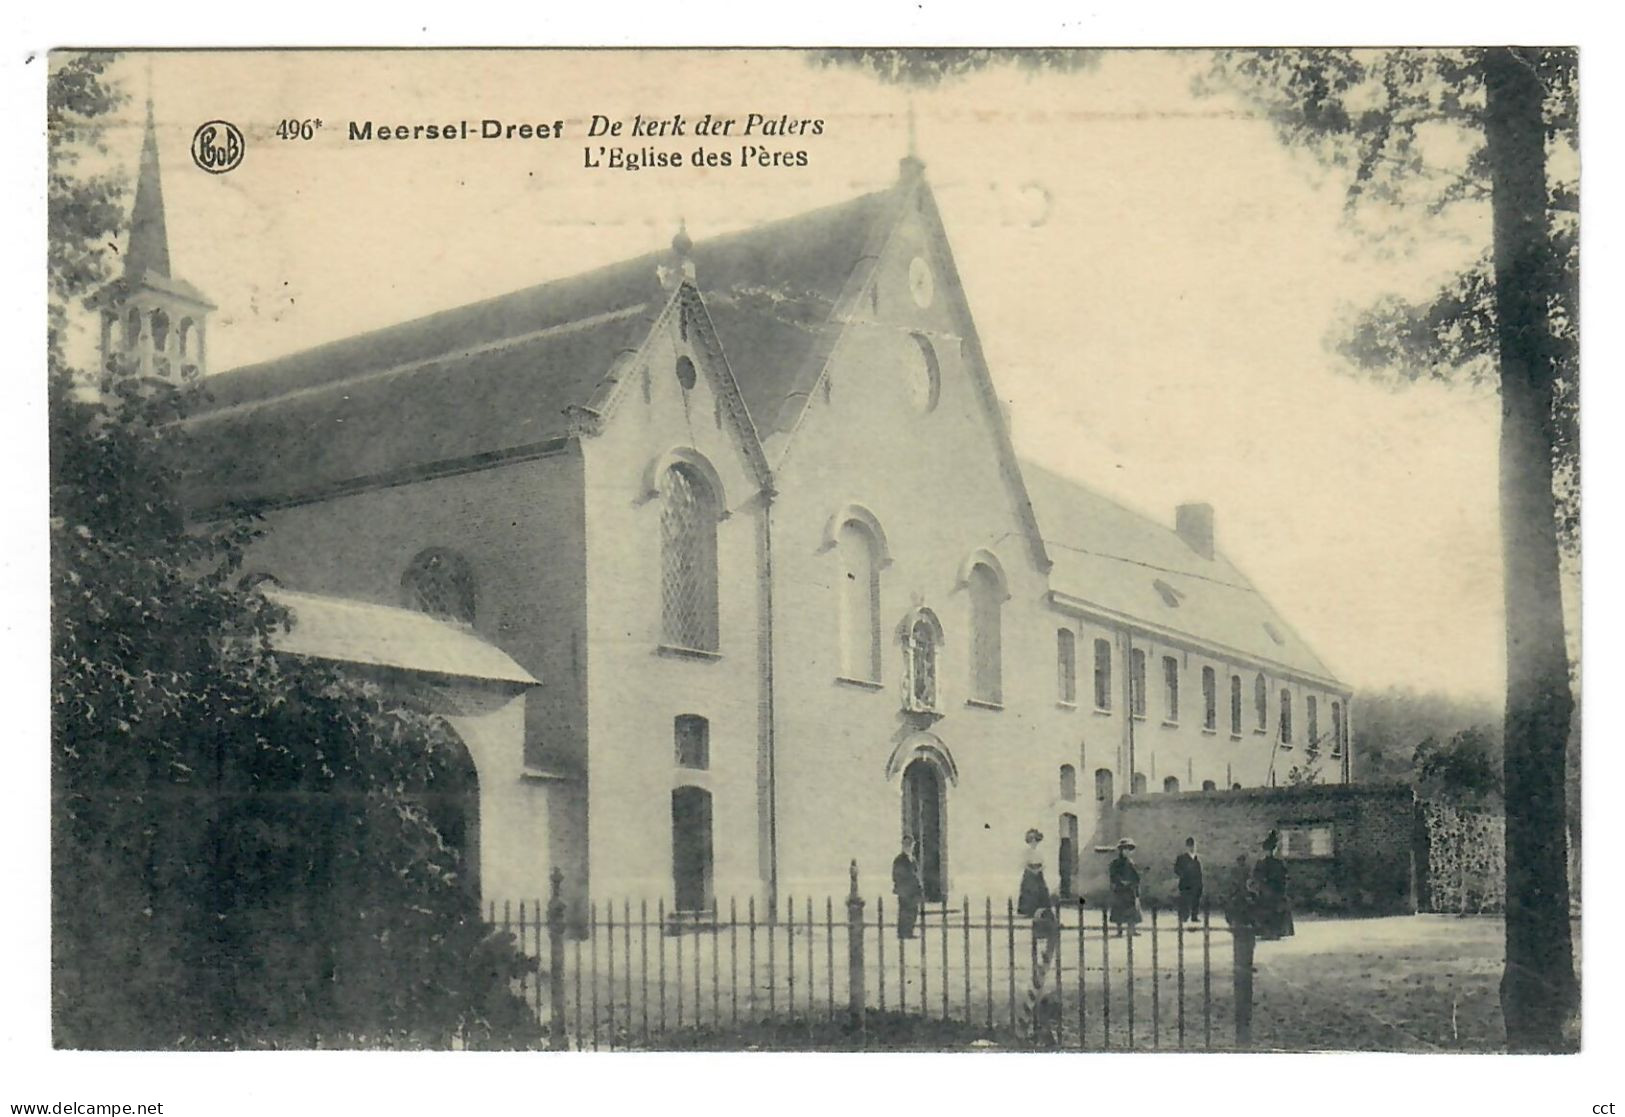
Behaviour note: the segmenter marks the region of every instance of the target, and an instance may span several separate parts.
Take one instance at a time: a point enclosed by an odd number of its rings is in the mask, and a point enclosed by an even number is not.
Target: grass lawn
[[[1254,1047],[1284,1050],[1493,1051],[1505,1045],[1498,990],[1504,957],[1502,920],[1497,916],[1420,915],[1362,920],[1299,919],[1294,939],[1259,945],[1255,982]]]
[[[879,971],[871,972],[868,1027],[855,1033],[844,1024],[844,964],[829,965],[833,943],[810,939],[796,980],[786,981],[784,953],[770,985],[747,983],[736,1004],[726,983],[718,1000],[707,959],[709,940],[683,947],[692,951],[683,980],[668,981],[677,964],[656,967],[655,997],[609,996],[591,1006],[594,1021],[602,1009],[604,1046],[684,1050],[1032,1050],[1022,1015],[1010,1011],[1011,980],[1024,989],[1028,951],[1001,944],[1016,973],[995,954],[990,969],[982,937],[973,935],[970,951],[950,937],[946,951],[933,942],[926,965],[888,953],[888,1008],[875,1005]],[[1503,961],[1503,923],[1498,916],[1421,915],[1362,919],[1299,917],[1294,938],[1257,944],[1252,1041],[1253,1050],[1320,1051],[1489,1052],[1505,1046],[1498,993]],[[1062,1046],[1074,1049],[1194,1049],[1234,1050],[1229,936],[1214,933],[1210,981],[1200,981],[1201,939],[1186,935],[1185,1029],[1180,1030],[1176,942],[1165,926],[1161,935],[1140,938],[1133,984],[1126,980],[1123,940],[1112,939],[1108,975],[1100,939],[1090,934],[1084,985],[1088,1023],[1080,1043],[1077,957],[1071,936],[1062,955]],[[644,985],[641,964],[636,982],[623,969],[618,988],[637,991]],[[1162,947],[1153,977],[1151,937]],[[896,1002],[901,988],[909,993],[903,1013]],[[641,961],[642,949],[622,952]],[[646,1011],[659,1027],[641,1021]]]

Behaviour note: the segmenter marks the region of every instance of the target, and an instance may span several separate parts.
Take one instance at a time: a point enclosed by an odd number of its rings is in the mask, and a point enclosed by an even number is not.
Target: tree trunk
[[[1552,482],[1554,354],[1547,309],[1556,273],[1546,223],[1544,84],[1535,66],[1539,52],[1500,48],[1486,51],[1482,62],[1486,91],[1486,150],[1491,168],[1497,325],[1501,395],[1500,488],[1507,639],[1507,691],[1504,728],[1507,905],[1505,969],[1500,992],[1509,1048],[1517,1052],[1573,1049],[1578,1039],[1578,994],[1570,929],[1565,796],[1566,746],[1572,714]]]

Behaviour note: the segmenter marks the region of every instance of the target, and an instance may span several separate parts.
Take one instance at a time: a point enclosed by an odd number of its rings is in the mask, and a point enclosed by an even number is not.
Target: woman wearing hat
[[[1294,935],[1294,926],[1288,894],[1288,876],[1287,867],[1279,855],[1280,834],[1272,828],[1263,841],[1264,855],[1254,867],[1252,877],[1257,899],[1258,930],[1260,939],[1277,939]]]
[[[1040,848],[1044,836],[1038,829],[1030,828],[1025,833],[1026,851],[1018,898],[1018,914],[1029,918],[1051,907],[1051,896],[1044,877],[1044,856]]]
[[[1142,917],[1139,903],[1140,873],[1128,854],[1136,848],[1135,842],[1127,838],[1121,838],[1116,845],[1117,855],[1109,865],[1109,880],[1111,891],[1109,914],[1111,921],[1117,925],[1119,937],[1127,930],[1138,935],[1137,926]]]

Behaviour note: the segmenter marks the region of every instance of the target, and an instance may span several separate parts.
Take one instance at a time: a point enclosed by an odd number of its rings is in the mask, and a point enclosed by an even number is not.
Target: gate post
[[[1232,931],[1233,953],[1232,975],[1233,983],[1235,1041],[1238,1048],[1250,1048],[1253,999],[1253,965],[1256,939],[1254,929],[1242,921],[1236,921]]]
[[[550,949],[549,972],[550,1009],[550,1033],[554,1048],[563,1048],[566,1040],[565,1027],[565,904],[561,897],[562,870],[556,867],[550,873],[551,893],[547,911],[547,921]]]
[[[853,1027],[861,1029],[864,1025],[866,1006],[866,988],[864,946],[864,925],[863,914],[865,903],[859,892],[857,863],[853,858],[849,868],[850,885],[847,901],[848,928],[849,1000],[849,1018]]]

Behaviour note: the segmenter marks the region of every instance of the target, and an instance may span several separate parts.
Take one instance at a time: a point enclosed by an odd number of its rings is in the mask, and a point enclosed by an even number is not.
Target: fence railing
[[[568,922],[556,871],[551,901],[491,904],[487,916],[537,962],[517,986],[554,1048],[597,1050],[682,1046],[707,1031],[748,1044],[751,1030],[765,1025],[823,1027],[860,1045],[871,1030],[880,1046],[900,1017],[947,1022],[957,1038],[1085,1050],[1219,1050],[1248,1045],[1252,1002],[1252,933],[1217,924],[1207,903],[1191,926],[1167,909],[1148,903],[1138,928],[1118,927],[1104,905],[1082,898],[1060,905],[1057,920],[1036,920],[1018,915],[1011,900],[963,899],[924,906],[905,937],[894,896],[861,897],[855,862],[845,900],[788,897],[772,912],[754,898],[715,904],[707,911],[675,911],[664,902],[591,902],[582,921]]]

